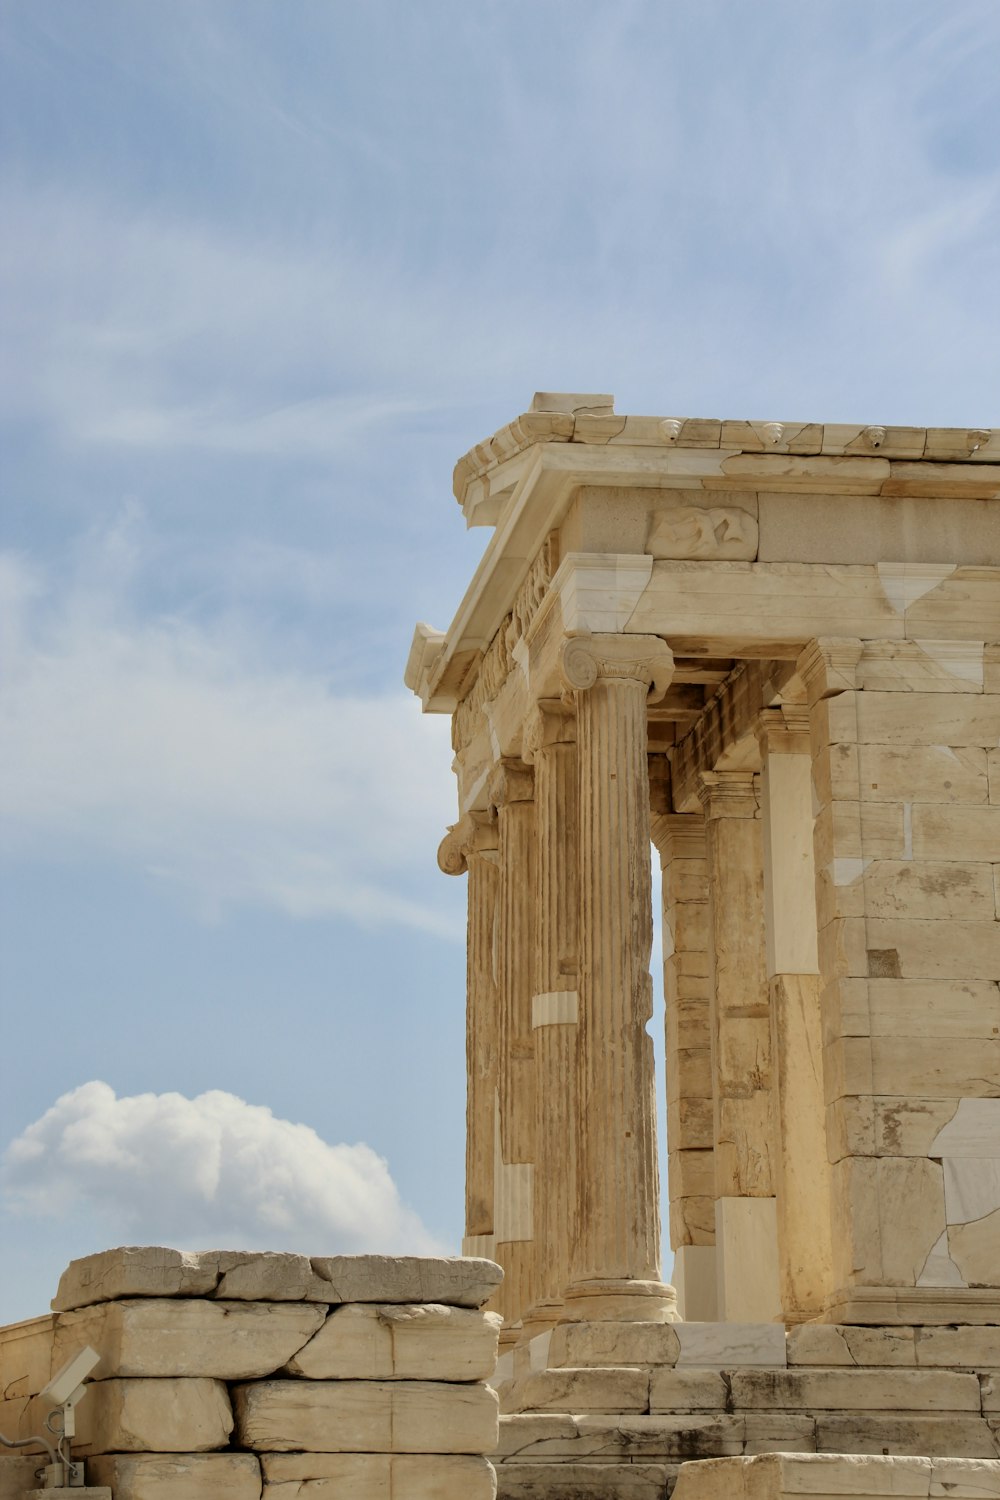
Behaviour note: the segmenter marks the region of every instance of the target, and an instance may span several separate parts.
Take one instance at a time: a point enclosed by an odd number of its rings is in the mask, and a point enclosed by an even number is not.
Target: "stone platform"
[[[780,1324],[568,1324],[517,1348],[500,1389],[502,1414],[497,1466],[499,1500],[661,1500],[671,1493],[683,1466],[694,1460],[735,1460],[775,1454],[832,1455],[913,1460],[914,1469],[880,1469],[871,1489],[822,1488],[813,1494],[916,1494],[993,1495],[1000,1478],[1000,1326],[878,1328],[813,1324],[785,1330]],[[721,1471],[711,1465],[716,1477],[704,1500],[740,1499],[795,1491],[761,1489],[739,1466]],[[929,1483],[930,1460],[970,1461],[970,1479],[941,1481],[936,1489],[877,1488],[877,1484]],[[701,1500],[702,1490],[686,1480],[685,1498]]]

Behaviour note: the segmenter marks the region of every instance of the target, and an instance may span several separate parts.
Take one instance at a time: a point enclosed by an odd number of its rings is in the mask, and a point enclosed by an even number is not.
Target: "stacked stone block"
[[[893,1483],[891,1466],[872,1474],[858,1460],[894,1455],[914,1460],[913,1473],[929,1474],[932,1460],[952,1462],[947,1485],[930,1493],[990,1497],[1000,1491],[1000,1327],[906,1327],[889,1329],[805,1323],[786,1332],[780,1323],[564,1324],[538,1342],[534,1368],[501,1393],[500,1444],[496,1460],[499,1500],[664,1500],[690,1461],[744,1458],[759,1454],[849,1455],[845,1473],[869,1472],[870,1484]],[[711,1499],[741,1500],[746,1473],[738,1467],[724,1471],[732,1489],[710,1491]],[[855,1493],[928,1494],[928,1489],[861,1488]],[[819,1488],[813,1496],[856,1492]]]
[[[829,1316],[840,1322],[997,1322],[1000,1278],[1000,966],[997,870],[1000,857],[1000,649],[951,635],[988,620],[969,621],[977,570],[952,570],[945,584],[914,569],[907,577],[907,629],[922,638],[899,641],[821,640],[800,661],[812,698],[813,781],[817,803],[815,833],[828,1143],[836,1219],[848,1229],[839,1236]],[[966,575],[957,606],[955,574]]]
[[[52,1372],[88,1343],[102,1356],[95,1378],[78,1409],[74,1457],[85,1457],[89,1484],[109,1486],[113,1500],[300,1500],[493,1500],[494,1474],[487,1457],[497,1437],[497,1399],[485,1382],[495,1368],[500,1318],[480,1310],[499,1284],[501,1271],[490,1261],[214,1252],[189,1255],[161,1248],[112,1250],[71,1264],[61,1280],[52,1317],[26,1325],[31,1335],[0,1337],[6,1400],[0,1403],[0,1427],[10,1436],[39,1432],[44,1415],[36,1396]],[[27,1460],[17,1457],[0,1480],[0,1496],[23,1494]]]

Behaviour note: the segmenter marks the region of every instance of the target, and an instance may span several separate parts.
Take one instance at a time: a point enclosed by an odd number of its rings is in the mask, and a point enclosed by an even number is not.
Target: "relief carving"
[[[738,507],[703,507],[679,504],[654,513],[645,552],[655,558],[677,560],[695,559],[752,561],[757,555],[758,537],[757,520],[747,511]]]

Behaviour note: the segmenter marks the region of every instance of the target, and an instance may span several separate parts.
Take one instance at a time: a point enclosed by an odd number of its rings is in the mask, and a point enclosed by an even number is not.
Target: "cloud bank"
[[[232,903],[265,906],[296,918],[345,917],[367,927],[401,924],[461,940],[445,891],[416,895],[415,877],[434,872],[434,852],[455,805],[446,721],[422,719],[416,702],[402,691],[368,697],[337,692],[318,670],[297,671],[269,661],[254,633],[225,620],[199,622],[169,614],[138,615],[116,583],[93,574],[87,589],[60,594],[50,579],[11,554],[0,558],[0,617],[5,645],[0,702],[0,848],[10,855],[108,860],[178,887],[195,898],[206,916],[216,918]]]
[[[67,1093],[11,1143],[4,1156],[3,1177],[9,1205],[18,1214],[66,1220],[88,1209],[98,1212],[103,1228],[132,1240],[189,1247],[289,1249],[312,1254],[369,1252],[448,1253],[402,1203],[385,1160],[364,1144],[328,1144],[311,1127],[276,1118],[270,1110],[216,1089],[190,1099],[176,1092],[118,1097],[108,1084],[94,1080]]]

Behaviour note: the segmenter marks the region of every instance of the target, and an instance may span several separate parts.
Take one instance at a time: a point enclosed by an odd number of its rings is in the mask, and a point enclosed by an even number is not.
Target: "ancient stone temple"
[[[696,1398],[676,1380],[682,1367],[781,1366],[786,1383],[766,1401],[750,1380],[746,1410],[808,1413],[812,1426],[764,1445],[822,1452],[997,1455],[1000,1444],[1000,1222],[1000,432],[620,416],[610,395],[538,395],[526,412],[459,460],[454,489],[468,525],[493,529],[481,562],[447,632],[417,626],[405,679],[427,711],[452,715],[459,816],[439,849],[441,869],[468,880],[466,1253],[496,1257],[506,1274],[496,1302],[516,1376],[505,1397],[510,1423],[551,1413],[740,1413],[732,1383]],[[651,1036],[651,859],[661,867],[667,1077],[655,1079]],[[666,1113],[674,1287],[661,1281],[657,1103]],[[842,1364],[870,1366],[883,1382],[876,1395],[844,1383]],[[789,1362],[840,1386],[788,1387]],[[918,1413],[905,1437],[872,1411]],[[753,1453],[744,1418],[742,1448],[708,1440],[704,1453]],[[618,1458],[672,1457],[668,1439]],[[937,1374],[933,1400],[921,1362],[974,1375]]]

